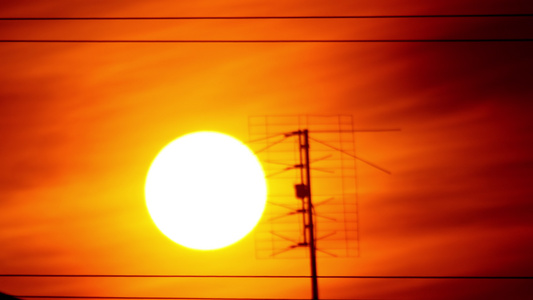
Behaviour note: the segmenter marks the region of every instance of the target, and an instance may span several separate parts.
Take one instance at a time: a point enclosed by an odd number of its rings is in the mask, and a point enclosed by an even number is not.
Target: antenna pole
[[[299,145],[303,148],[305,155],[305,169],[307,193],[306,192],[307,200],[307,207],[306,211],[308,218],[308,223],[305,229],[308,231],[311,266],[312,294],[312,300],[319,300],[318,291],[317,266],[316,259],[316,241],[314,235],[313,207],[311,196],[310,173],[309,137],[309,133],[307,129],[304,130],[299,132],[303,135],[303,144]]]

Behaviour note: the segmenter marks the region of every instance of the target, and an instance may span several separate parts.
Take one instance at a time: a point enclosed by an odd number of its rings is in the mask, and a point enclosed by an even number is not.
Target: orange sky
[[[0,166],[0,274],[92,274],[309,275],[307,259],[256,259],[253,234],[231,247],[211,252],[196,252],[176,245],[160,234],[152,223],[144,206],[144,180],[150,163],[161,148],[176,137],[197,130],[217,130],[247,141],[248,116],[290,114],[352,114],[355,128],[402,128],[401,132],[356,134],[358,155],[392,171],[391,176],[358,162],[360,257],[318,259],[318,275],[531,276],[533,245],[532,167],[533,163],[532,89],[533,45],[530,41],[502,43],[333,43],[154,44],[0,43]],[[260,20],[121,21],[0,21],[0,39],[258,39],[533,38],[531,18],[404,20]],[[51,1],[2,1],[0,17],[216,16],[257,15],[342,15],[532,13],[533,7],[526,1],[443,1],[439,2],[371,1],[339,1],[334,5],[325,1],[174,1]],[[0,277],[0,291],[16,295],[150,296],[202,297],[305,298],[310,296],[309,279],[108,279],[14,278]],[[530,281],[362,280],[324,280],[320,280],[321,298],[420,299],[523,299],[533,294]]]

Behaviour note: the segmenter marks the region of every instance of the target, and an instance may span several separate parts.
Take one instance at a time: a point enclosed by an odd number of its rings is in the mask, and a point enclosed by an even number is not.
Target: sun
[[[222,248],[239,241],[253,229],[261,218],[266,202],[267,188],[263,169],[255,154],[244,144],[231,136],[216,132],[202,131],[185,135],[169,143],[156,156],[150,167],[146,178],[145,189],[146,204],[151,218],[161,232],[176,243],[189,248],[201,250],[210,250]]]

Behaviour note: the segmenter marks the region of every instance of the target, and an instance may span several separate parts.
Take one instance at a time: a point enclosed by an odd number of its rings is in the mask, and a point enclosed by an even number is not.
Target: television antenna
[[[388,174],[388,170],[355,155],[355,132],[399,131],[399,129],[354,130],[351,115],[319,116],[254,116],[249,118],[249,130],[250,144],[265,166],[270,188],[277,191],[269,195],[269,201],[265,212],[266,220],[261,222],[256,235],[256,251],[264,255],[265,244],[269,244],[267,257],[278,257],[300,250],[308,250],[307,255],[310,259],[311,271],[311,291],[313,300],[318,300],[317,252],[333,257],[359,255],[356,169],[355,160],[360,161]],[[318,158],[311,160],[311,141],[316,152],[321,153]],[[325,198],[318,202],[313,202],[314,195]],[[321,231],[317,230],[317,219],[321,219]],[[311,176],[312,169],[324,176]],[[299,223],[299,230],[294,230],[294,223]],[[287,187],[294,188],[291,192],[287,192]],[[335,189],[337,193],[331,193],[331,189]],[[286,193],[278,193],[279,189]],[[319,240],[321,245],[317,247]]]

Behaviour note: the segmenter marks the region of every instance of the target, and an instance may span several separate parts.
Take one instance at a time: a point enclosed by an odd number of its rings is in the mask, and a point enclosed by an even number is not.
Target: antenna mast
[[[270,186],[275,192],[270,194],[265,214],[268,218],[256,232],[256,249],[258,256],[266,254],[270,257],[288,257],[288,252],[303,256],[309,255],[310,264],[312,300],[318,300],[317,252],[334,257],[359,255],[358,234],[357,185],[356,179],[355,160],[359,160],[389,174],[388,170],[380,167],[355,155],[355,132],[366,131],[397,131],[393,130],[354,130],[352,117],[347,115],[329,116],[254,116],[249,118],[249,130],[250,142],[258,148],[255,152],[265,165]],[[313,151],[319,157],[310,159],[310,143],[312,139]],[[321,178],[311,189],[311,169],[313,169],[313,180]],[[300,230],[293,230],[293,223],[299,224]],[[320,218],[320,232],[316,225]],[[319,137],[310,137],[310,132]]]
[[[297,197],[302,200],[304,214],[307,220],[304,227],[305,233],[304,246],[309,246],[310,253],[311,269],[312,291],[312,300],[319,300],[318,293],[317,266],[316,261],[316,242],[314,234],[313,205],[311,195],[311,188],[309,138],[309,131],[306,129],[295,132],[299,136],[300,158],[300,162],[302,163],[305,157],[305,168],[300,168],[302,184],[295,185]]]

